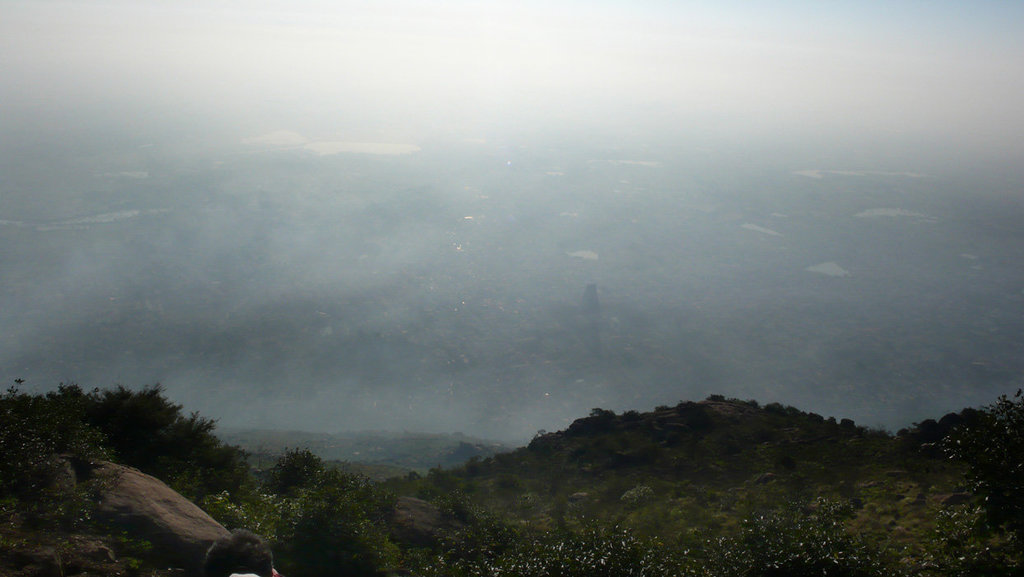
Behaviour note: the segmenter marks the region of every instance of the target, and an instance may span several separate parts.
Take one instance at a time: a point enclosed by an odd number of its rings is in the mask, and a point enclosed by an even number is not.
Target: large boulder
[[[446,515],[436,506],[426,501],[412,497],[405,496],[399,497],[390,516],[391,537],[398,543],[421,547],[436,545],[444,536],[458,531],[464,526],[461,522]]]
[[[128,530],[131,534],[151,542],[155,552],[171,566],[185,569],[187,574],[197,576],[201,574],[206,551],[215,540],[229,536],[229,531],[194,504],[159,480],[136,469],[98,460],[88,465],[86,475],[98,482],[99,500],[95,515],[100,520]]]

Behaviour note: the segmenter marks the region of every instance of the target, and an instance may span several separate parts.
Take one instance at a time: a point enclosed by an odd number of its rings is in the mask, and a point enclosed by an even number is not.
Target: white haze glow
[[[556,430],[595,406],[642,409],[717,393],[778,402],[889,427],[987,401],[1018,386],[1023,369],[1024,174],[1024,3],[989,1],[532,1],[28,1],[0,0],[0,377],[44,390],[62,380],[90,386],[164,384],[173,398],[229,424],[329,430],[364,428],[455,430],[521,440],[540,428]],[[601,312],[587,312],[579,297],[590,283],[597,285]]]
[[[752,3],[566,2],[372,2],[3,2],[0,38],[4,108],[23,114],[119,109],[130,123],[134,116],[189,114],[193,120],[215,117],[257,130],[294,129],[413,141],[439,133],[485,136],[492,130],[580,127],[618,131],[673,127],[701,134],[723,132],[742,138],[860,137],[916,141],[951,137],[973,149],[1017,157],[1022,124],[1019,97],[1023,90],[1022,41],[1009,23],[1020,20],[1022,9],[1003,3],[828,3],[756,2]]]

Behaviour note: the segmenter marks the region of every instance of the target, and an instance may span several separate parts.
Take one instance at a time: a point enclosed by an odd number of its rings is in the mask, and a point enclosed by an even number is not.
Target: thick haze
[[[229,425],[315,430],[380,429],[456,431],[522,441],[539,429],[558,430],[593,407],[646,409],[716,393],[785,404],[891,428],[991,400],[1024,384],[1024,90],[1024,5],[1008,2],[227,2],[0,2],[0,378],[42,391],[65,381],[90,386],[163,384],[173,399]],[[599,302],[583,294],[595,283]]]

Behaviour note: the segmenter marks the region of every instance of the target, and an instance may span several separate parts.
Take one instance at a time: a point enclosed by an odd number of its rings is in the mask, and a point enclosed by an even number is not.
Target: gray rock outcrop
[[[98,481],[100,499],[95,515],[99,520],[127,529],[133,534],[152,543],[154,550],[172,566],[184,568],[189,576],[200,576],[206,551],[215,540],[228,536],[230,532],[194,504],[158,479],[133,468],[101,461],[89,464],[88,476]]]
[[[462,523],[445,515],[434,505],[426,501],[412,497],[405,496],[399,497],[391,514],[391,527],[392,537],[396,542],[418,546],[430,546],[436,544],[444,535],[457,531],[463,527]]]

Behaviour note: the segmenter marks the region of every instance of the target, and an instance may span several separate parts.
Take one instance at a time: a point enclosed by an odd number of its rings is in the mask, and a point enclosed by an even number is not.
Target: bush
[[[0,471],[0,495],[32,494],[36,499],[47,483],[51,483],[62,463],[54,455],[67,454],[83,459],[113,459],[159,478],[186,496],[197,501],[208,494],[238,490],[250,479],[244,453],[236,447],[226,446],[212,433],[215,423],[194,413],[187,417],[181,415],[181,406],[167,401],[160,385],[135,391],[119,387],[113,390],[84,392],[78,385],[62,385],[54,391],[41,395],[30,395],[12,387],[0,399],[0,448],[7,461]]]
[[[475,566],[485,563],[506,552],[521,540],[516,529],[494,514],[472,503],[462,491],[457,491],[436,496],[432,502],[440,511],[444,517],[455,521],[461,526],[460,530],[442,536],[441,550],[443,555],[443,565],[464,566]]]
[[[588,528],[576,533],[549,533],[538,538],[518,542],[508,552],[495,558],[451,568],[455,574],[470,577],[624,577],[630,576],[676,577],[680,568],[674,557],[657,541],[643,539],[623,529]]]
[[[380,575],[398,564],[399,550],[389,539],[386,520],[395,503],[392,496],[376,487],[363,477],[326,468],[320,458],[307,449],[287,450],[270,470],[261,492],[248,491],[232,494],[226,491],[208,496],[203,505],[213,517],[228,527],[255,530],[272,542],[278,564],[291,577],[365,576]]]
[[[270,492],[277,495],[286,495],[301,489],[312,488],[320,479],[325,470],[322,459],[313,453],[308,448],[288,450],[275,464],[269,471],[264,486]]]
[[[708,577],[891,577],[899,573],[882,560],[880,554],[846,531],[844,521],[853,512],[850,507],[820,500],[813,511],[807,512],[795,505],[745,520],[740,536],[715,540],[708,544],[707,557],[689,568],[689,575]]]
[[[202,501],[202,509],[228,529],[248,529],[272,541],[276,540],[287,531],[287,520],[295,516],[294,510],[296,505],[295,501],[275,495],[254,492],[233,495],[226,491],[209,495]]]
[[[1021,574],[1020,563],[1013,550],[1012,544],[993,536],[984,518],[983,511],[972,504],[939,511],[934,537],[932,541],[927,566],[941,568],[942,576],[955,577],[1008,577]]]
[[[982,410],[978,418],[954,430],[944,443],[951,457],[967,464],[967,478],[974,492],[984,498],[983,505],[987,520],[993,527],[1007,530],[1014,534],[1019,541],[1024,540],[1024,393],[1019,389],[1012,400],[1003,395],[992,405]]]
[[[160,384],[135,391],[120,386],[112,390],[95,390],[85,397],[85,422],[103,433],[107,442],[120,462],[137,468],[162,480],[189,498],[200,500],[208,494],[238,490],[249,478],[245,453],[236,447],[224,445],[213,433],[216,422],[193,413],[187,417],[181,414],[182,407],[169,401],[164,395]],[[81,394],[76,386],[70,393]]]
[[[364,478],[332,470],[321,472],[307,488],[293,493],[294,505],[289,508],[277,541],[277,555],[292,577],[361,576],[379,575],[398,564],[399,550],[388,538],[385,519],[395,500],[389,495],[378,490]]]
[[[52,485],[63,463],[55,457],[59,454],[68,454],[84,459],[104,457],[107,453],[101,433],[83,421],[87,400],[77,387],[62,386],[57,391],[44,395],[30,395],[19,391],[16,386],[9,389],[0,399],[0,452],[5,458],[0,470],[0,497],[13,497],[28,500],[38,500]]]
[[[621,495],[620,500],[624,503],[631,506],[638,506],[651,500],[654,496],[654,492],[652,488],[646,485],[640,484],[628,490]]]

